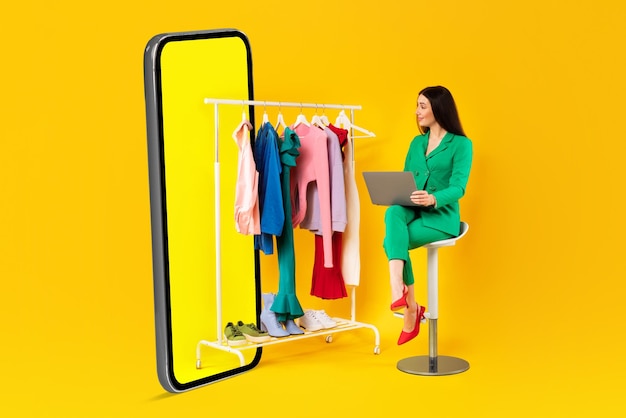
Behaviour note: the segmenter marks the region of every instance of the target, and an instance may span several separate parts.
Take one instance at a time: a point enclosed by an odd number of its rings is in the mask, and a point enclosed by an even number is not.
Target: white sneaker
[[[337,322],[335,321],[326,314],[324,310],[312,310],[312,311],[314,315],[315,319],[321,323],[324,329],[328,329],[333,328],[337,326]]]
[[[318,331],[324,328],[323,324],[316,318],[314,311],[310,310],[307,310],[302,317],[298,319],[299,326],[311,332]]]

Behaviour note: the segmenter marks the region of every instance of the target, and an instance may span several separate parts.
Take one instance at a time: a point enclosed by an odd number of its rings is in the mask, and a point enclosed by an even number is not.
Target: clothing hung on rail
[[[329,128],[337,135],[343,151],[344,156],[343,161],[346,208],[348,222],[342,236],[342,248],[341,271],[346,285],[351,286],[358,286],[360,282],[360,201],[354,171],[354,146],[353,139],[349,134],[349,130],[330,124]]]
[[[293,228],[298,227],[311,231],[315,250],[314,255],[310,294],[323,299],[335,299],[347,297],[346,284],[355,286],[359,284],[360,266],[359,241],[359,201],[354,176],[352,156],[352,143],[348,130],[329,124],[325,126],[309,125],[302,123],[294,127],[285,127],[283,135],[279,136],[275,128],[267,120],[258,130],[252,152],[258,173],[258,204],[260,219],[260,233],[254,236],[255,248],[267,254],[273,254],[273,237],[276,237],[279,271],[279,289],[271,309],[276,313],[279,320],[296,319],[304,313],[295,293],[295,249]],[[245,127],[239,126],[236,132],[245,132]]]
[[[331,228],[333,232],[344,232],[348,221],[347,216],[345,187],[343,165],[343,153],[338,136],[328,127],[324,127],[324,132],[327,137],[327,154],[329,174],[331,216]],[[307,209],[304,218],[300,223],[300,228],[308,230],[318,235],[322,235],[322,224],[320,208],[320,200],[317,182],[312,182],[308,185],[306,198],[307,202]]]
[[[338,262],[333,267],[329,268],[324,267],[323,262],[323,244],[322,237],[318,234],[314,235],[315,245],[315,251],[310,294],[323,299],[337,299],[344,298],[348,296],[340,265]],[[335,232],[332,239],[333,243],[333,256],[335,260],[340,260],[342,256],[342,232]]]
[[[329,268],[333,266],[332,247],[332,231],[331,208],[330,181],[327,140],[327,136],[324,131],[315,126],[302,123],[295,127],[295,131],[300,139],[300,154],[296,166],[293,170],[291,185],[292,204],[293,208],[292,221],[293,227],[298,226],[305,217],[307,210],[307,189],[310,183],[315,182],[317,186],[320,209],[321,227],[324,246],[324,266]]]
[[[253,156],[259,176],[258,187],[258,197],[260,217],[260,233],[254,236],[254,248],[263,252],[268,255],[273,254],[273,236],[278,236],[282,233],[285,220],[285,213],[283,207],[283,202],[280,177],[282,169],[278,148],[278,135],[271,125],[265,123],[257,133],[253,149]]]
[[[355,286],[359,284],[360,267],[359,220],[360,209],[356,183],[354,177],[351,144],[348,130],[330,124],[322,129],[327,138],[327,154],[329,169],[331,213],[332,245],[333,267],[327,267],[324,263],[323,252],[328,248],[322,238],[320,206],[321,202],[317,182],[310,182],[307,191],[307,209],[305,217],[299,227],[315,233],[315,252],[310,294],[325,299],[335,299],[347,297],[346,284]],[[350,207],[351,215],[347,214]]]
[[[259,174],[258,197],[260,217],[260,234],[254,235],[254,247],[268,255],[273,254],[273,236],[276,240],[279,269],[279,289],[272,304],[271,308],[280,322],[301,317],[304,313],[295,293],[295,256],[293,238],[293,228],[290,221],[291,217],[290,180],[290,167],[295,166],[295,160],[298,155],[299,141],[296,134],[285,128],[286,138],[279,138],[277,132],[270,123],[264,123],[258,131],[253,148],[253,155],[257,170]],[[243,187],[238,184],[237,188]]]
[[[325,299],[335,299],[347,297],[347,293],[341,267],[342,253],[341,249],[342,243],[342,235],[348,222],[347,216],[345,186],[343,164],[343,152],[341,148],[341,142],[337,134],[329,127],[324,127],[323,130],[327,137],[327,143],[330,183],[332,238],[332,252],[334,263],[332,267],[324,267],[322,254],[324,249],[324,243],[321,236],[321,223],[319,205],[319,194],[316,183],[311,183],[308,188],[307,195],[307,212],[305,218],[300,224],[300,228],[307,229],[315,234],[315,252],[310,294]]]
[[[295,255],[293,226],[287,220],[284,224],[282,233],[277,238],[277,245],[279,272],[279,289],[271,306],[271,310],[276,313],[276,318],[280,321],[299,318],[305,314],[296,295],[295,290]],[[296,166],[296,160],[299,155],[300,139],[290,128],[285,128],[284,134],[279,143],[280,160],[282,165],[281,184],[284,211],[286,220],[291,219],[290,174],[292,169]],[[267,130],[274,130],[270,124],[266,122]]]
[[[250,142],[249,124],[243,121],[236,129],[232,136],[236,143],[239,149],[237,178],[235,196],[235,222],[237,231],[243,234],[248,235],[260,234],[260,212],[258,202],[258,188],[259,174],[257,170]]]

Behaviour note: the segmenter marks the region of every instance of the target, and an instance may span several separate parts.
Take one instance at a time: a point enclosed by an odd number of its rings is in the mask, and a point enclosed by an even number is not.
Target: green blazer
[[[405,161],[404,171],[409,171],[413,173],[418,189],[425,190],[434,195],[437,201],[436,207],[422,210],[422,218],[425,226],[456,236],[460,233],[460,218],[459,199],[464,195],[471,168],[473,151],[471,139],[447,132],[438,147],[425,157],[428,143],[429,133],[414,137],[411,143]]]

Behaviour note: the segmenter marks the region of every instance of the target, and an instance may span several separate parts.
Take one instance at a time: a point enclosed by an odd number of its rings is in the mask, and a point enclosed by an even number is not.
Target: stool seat
[[[437,241],[427,244],[422,247],[426,248],[438,248],[443,247],[452,246],[467,233],[469,229],[469,225],[465,222],[461,222],[460,227],[460,232],[458,236],[443,240]]]
[[[439,356],[437,352],[437,332],[438,310],[438,249],[444,247],[452,246],[467,233],[469,229],[469,225],[465,222],[461,222],[459,235],[451,238],[434,242],[423,246],[427,249],[428,265],[427,283],[428,287],[428,312],[424,315],[428,319],[429,333],[429,354],[410,357],[400,360],[397,364],[397,368],[402,371],[407,373],[421,375],[449,375],[463,372],[469,369],[469,363],[463,359],[447,356]]]

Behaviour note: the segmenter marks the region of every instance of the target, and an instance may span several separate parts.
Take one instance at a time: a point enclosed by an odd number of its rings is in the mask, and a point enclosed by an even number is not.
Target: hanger
[[[311,123],[311,125],[322,129],[326,126],[322,123],[320,116],[319,117],[316,113],[312,118]]]
[[[321,129],[324,129],[327,125],[328,124],[324,124],[321,117],[317,114],[317,106],[316,108],[316,112],[311,121],[311,125],[318,127]]]
[[[310,124],[306,118],[302,111],[302,107],[301,106],[301,110],[299,115],[298,115],[293,127],[294,128],[300,125],[301,124],[303,124],[307,126],[310,126]]]
[[[310,124],[303,113],[300,113],[297,118],[293,126],[294,128],[300,125],[301,124],[303,124],[307,126],[310,126]]]
[[[280,109],[280,104],[279,106],[279,111],[277,120],[275,128],[278,132],[279,127],[283,126],[283,129],[287,127],[287,125]]]
[[[247,115],[245,111],[243,111],[242,114],[242,121],[241,123],[246,125],[247,126],[249,130],[253,130],[253,126],[252,125],[249,121]]]
[[[262,126],[269,122],[269,118],[266,109],[266,103],[264,103],[264,110],[262,118]]]
[[[323,110],[322,115],[320,118],[321,122],[324,126],[329,126],[330,124],[330,122],[328,118],[325,113],[325,106],[323,106]]]
[[[367,130],[356,125],[352,124],[351,120],[346,115],[344,110],[341,110],[340,113],[336,119],[335,124],[336,126],[341,127],[348,130],[352,129],[353,130],[358,131],[364,134],[363,136],[353,136],[353,138],[371,137],[375,137],[374,133]]]

